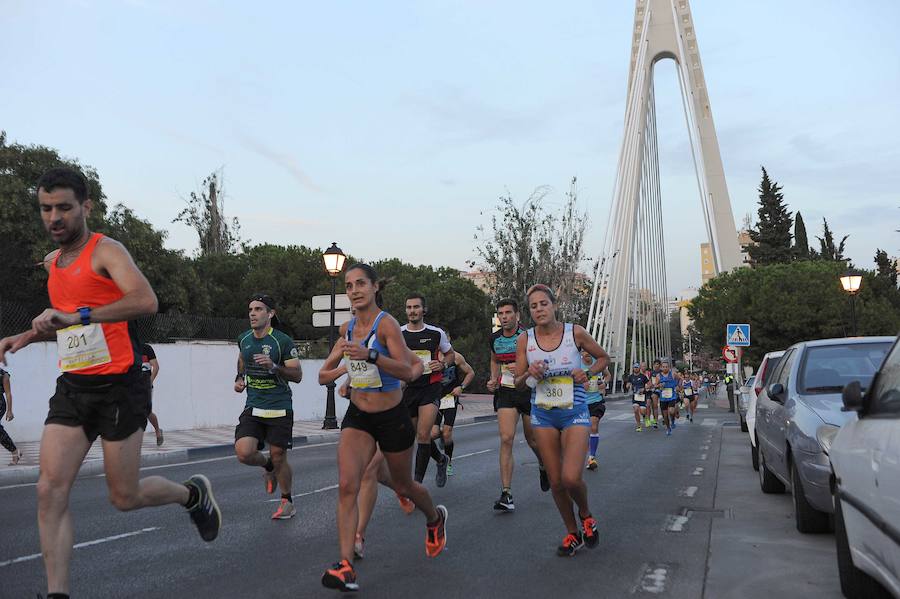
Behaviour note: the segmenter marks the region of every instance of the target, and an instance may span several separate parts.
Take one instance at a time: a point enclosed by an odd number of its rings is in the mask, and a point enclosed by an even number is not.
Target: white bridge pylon
[[[741,266],[741,255],[698,47],[696,34],[688,0],[636,0],[633,39],[623,135],[603,252],[598,261],[587,325],[588,330],[612,356],[614,380],[619,380],[628,362],[645,361],[671,355],[667,300],[662,210],[659,176],[653,75],[655,62],[668,58],[675,60],[690,140],[701,203],[716,274]]]

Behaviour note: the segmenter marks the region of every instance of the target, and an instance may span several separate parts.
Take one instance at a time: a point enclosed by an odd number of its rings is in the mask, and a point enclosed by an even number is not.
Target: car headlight
[[[830,452],[831,446],[840,428],[836,426],[828,424],[825,424],[817,429],[816,437],[820,446],[827,456]]]

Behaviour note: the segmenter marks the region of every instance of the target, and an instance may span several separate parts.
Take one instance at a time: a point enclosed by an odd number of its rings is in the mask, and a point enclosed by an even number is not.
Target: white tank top
[[[569,409],[586,404],[586,395],[583,385],[573,383],[572,370],[581,367],[582,358],[574,337],[573,324],[565,323],[561,342],[558,347],[550,351],[546,351],[538,345],[534,327],[528,330],[527,360],[529,364],[538,361],[544,361],[547,365],[545,376],[532,391],[532,404],[543,409]]]

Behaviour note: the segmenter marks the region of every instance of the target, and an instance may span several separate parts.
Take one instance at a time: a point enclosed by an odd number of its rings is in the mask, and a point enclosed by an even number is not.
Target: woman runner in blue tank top
[[[323,586],[344,592],[359,590],[353,563],[358,514],[358,498],[361,482],[378,449],[382,452],[395,491],[413,502],[426,516],[426,554],[431,558],[440,554],[446,543],[446,507],[434,504],[427,488],[412,480],[412,450],[415,434],[408,411],[401,403],[399,380],[412,381],[422,375],[422,364],[407,347],[397,321],[380,309],[380,288],[375,271],[369,265],[359,264],[349,268],[345,275],[346,291],[355,312],[354,321],[340,327],[341,340],[337,342],[319,372],[319,384],[331,384],[346,373],[350,378],[350,404],[342,422],[338,453],[339,486],[337,520],[341,559],[322,575]]]
[[[550,288],[544,285],[534,285],[527,293],[529,312],[536,326],[517,339],[516,386],[522,389],[532,387],[532,405],[531,418],[539,453],[544,463],[555,502],[568,532],[556,552],[561,556],[573,556],[582,546],[596,547],[599,540],[596,521],[590,511],[586,486],[582,478],[588,446],[590,420],[585,387],[590,377],[603,371],[609,363],[608,355],[582,326],[559,322],[556,318],[556,299]],[[581,349],[596,359],[587,372],[581,368]]]

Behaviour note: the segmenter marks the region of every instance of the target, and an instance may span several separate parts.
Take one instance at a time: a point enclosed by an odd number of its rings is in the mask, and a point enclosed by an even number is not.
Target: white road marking
[[[705,461],[707,459],[707,455],[708,454],[704,453],[700,455],[700,459],[701,461]]]
[[[667,579],[668,572],[665,567],[657,566],[652,566],[645,564],[640,580],[633,592],[642,591],[657,594],[664,592]]]
[[[682,515],[676,516],[668,516],[665,530],[668,532],[682,532],[686,523],[688,522],[690,516]]]
[[[719,425],[718,420],[708,418],[704,418],[703,422],[700,424],[703,426],[715,426]]]
[[[464,458],[482,454],[494,451],[495,450],[491,448],[475,452],[454,456],[453,460],[463,459]]]
[[[702,467],[697,467],[692,473],[693,476],[702,476],[703,474],[704,468]]]
[[[337,489],[339,485],[335,484],[308,492],[293,494],[294,498],[307,496],[324,492]],[[280,502],[282,498],[278,498],[272,499],[267,500],[267,502]]]
[[[700,445],[700,450],[707,450],[709,449],[709,445],[702,445],[701,447]]]
[[[161,529],[158,527],[149,527],[135,531],[84,542],[75,544],[72,548],[77,549],[135,536],[155,531]],[[24,556],[1,562],[0,567],[4,567],[18,563],[38,559],[41,557],[41,553]]]
[[[699,487],[694,486],[690,486],[683,489],[678,495],[689,497],[694,497]]]

